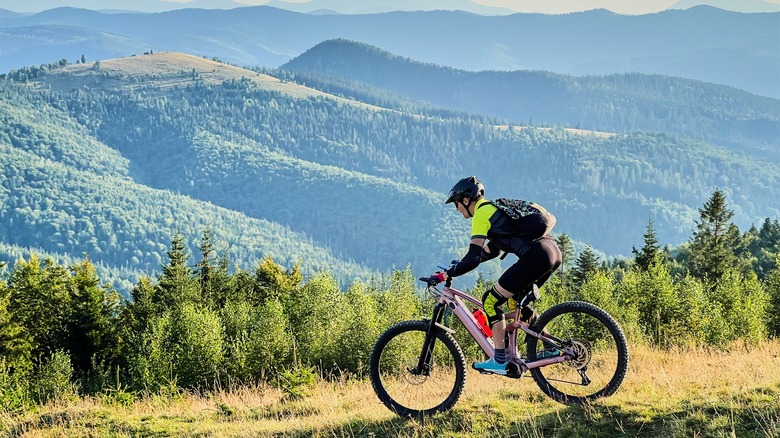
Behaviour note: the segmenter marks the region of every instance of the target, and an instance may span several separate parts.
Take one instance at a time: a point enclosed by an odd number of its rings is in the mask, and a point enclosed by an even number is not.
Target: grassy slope
[[[144,398],[126,406],[112,403],[110,397],[84,399],[43,406],[38,411],[21,414],[0,413],[0,431],[15,436],[248,436],[402,436],[407,437],[540,436],[780,436],[780,340],[755,347],[737,348],[730,352],[662,352],[638,346],[633,348],[630,372],[620,391],[610,398],[585,407],[566,407],[545,398],[530,378],[517,381],[469,373],[465,394],[452,411],[423,421],[403,420],[396,417],[379,403],[367,380],[320,384],[304,400],[286,401],[280,391],[268,387],[218,391],[214,393]]]
[[[323,97],[349,103],[359,107],[378,110],[381,108],[335,96],[304,86],[283,82],[271,76],[188,54],[175,52],[164,52],[148,55],[134,56],[101,61],[98,69],[89,64],[72,64],[64,67],[47,77],[46,82],[55,90],[68,90],[82,86],[92,86],[101,84],[94,78],[102,73],[125,75],[127,80],[107,83],[111,87],[123,89],[138,88],[138,84],[131,80],[135,76],[144,76],[148,78],[144,85],[151,85],[162,90],[175,86],[182,86],[181,73],[188,74],[195,71],[204,83],[217,85],[231,79],[238,80],[245,78],[257,83],[264,89],[278,92],[300,99]]]

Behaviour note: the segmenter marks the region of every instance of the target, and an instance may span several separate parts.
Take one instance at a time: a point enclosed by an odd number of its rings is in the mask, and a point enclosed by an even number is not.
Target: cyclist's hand
[[[440,271],[435,273],[430,277],[431,282],[435,282],[435,284],[438,284],[447,280],[447,276],[445,272]]]

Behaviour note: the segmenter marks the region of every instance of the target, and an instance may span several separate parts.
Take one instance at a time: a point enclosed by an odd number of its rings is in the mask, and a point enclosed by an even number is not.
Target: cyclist
[[[502,308],[510,299],[519,300],[534,284],[541,287],[562,262],[561,252],[549,233],[556,221],[555,217],[537,204],[524,201],[518,201],[522,207],[519,220],[511,217],[484,197],[485,192],[483,184],[473,175],[459,180],[448,193],[445,203],[453,203],[463,217],[472,219],[471,239],[468,252],[456,265],[444,272],[438,272],[431,277],[440,283],[450,277],[460,276],[476,268],[480,263],[497,257],[501,251],[517,255],[518,261],[503,273],[496,284],[483,294],[482,300],[492,333],[495,349],[495,356],[485,361],[476,363],[472,366],[477,370],[503,375],[507,374],[507,362],[505,340],[506,324]],[[537,316],[528,307],[522,309],[522,319],[530,323]],[[558,352],[546,352],[547,356]]]

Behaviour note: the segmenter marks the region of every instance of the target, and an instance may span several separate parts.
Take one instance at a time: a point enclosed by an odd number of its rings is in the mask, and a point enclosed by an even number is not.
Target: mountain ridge
[[[686,79],[640,74],[577,77],[536,71],[492,72],[470,72],[412,60],[367,44],[341,39],[322,42],[281,67],[282,71],[291,70],[299,80],[313,84],[319,79],[325,89],[335,80],[352,81],[430,103],[449,110],[483,114],[521,124],[526,121],[599,131],[616,132],[646,131],[671,133],[705,139],[740,150],[748,150],[780,164],[776,141],[780,133],[780,100],[751,94],[735,88]],[[656,116],[664,113],[676,115],[666,118]],[[307,72],[318,76],[305,76]]]
[[[94,12],[73,10],[4,19],[0,31],[36,25],[71,25],[121,35],[150,51],[180,51],[210,58],[216,56],[235,65],[277,67],[324,40],[341,37],[374,45],[410,58],[472,71],[529,69],[550,71],[565,74],[603,74],[631,70],[640,72],[679,76],[735,86],[759,94],[780,97],[780,87],[771,72],[780,72],[779,42],[769,45],[756,52],[743,43],[760,39],[775,42],[779,14],[743,14],[702,7],[635,16],[627,16],[595,11],[560,15],[523,14],[489,17],[453,12],[400,12],[360,15],[315,15],[296,13],[266,6],[257,6],[225,10],[188,9],[154,14],[103,14],[96,17]],[[60,45],[54,37],[49,50],[60,49],[59,57],[36,57],[23,39],[9,39],[0,34],[0,45],[12,48],[0,61],[0,71],[47,63],[64,57],[79,57],[83,52],[89,60],[126,56],[139,52],[110,53],[93,47],[94,41],[80,45]],[[729,63],[736,53],[740,55],[739,64]],[[700,66],[694,61],[700,58],[707,62]]]

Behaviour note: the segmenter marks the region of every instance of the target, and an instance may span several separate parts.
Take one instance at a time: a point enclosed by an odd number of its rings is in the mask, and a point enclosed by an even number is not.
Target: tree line
[[[176,233],[166,254],[167,259],[157,277],[142,277],[134,286],[128,301],[99,279],[89,257],[65,267],[32,254],[7,267],[0,284],[0,405],[4,409],[25,409],[37,403],[68,396],[100,393],[126,401],[145,394],[191,389],[210,389],[216,385],[269,383],[279,386],[291,397],[299,396],[315,375],[364,377],[369,353],[379,334],[395,322],[427,316],[433,303],[418,293],[414,274],[408,269],[342,287],[327,270],[305,279],[299,265],[286,269],[266,256],[251,270],[234,269],[207,227],[197,245],[198,258],[192,258],[182,235]],[[604,262],[588,246],[575,257],[572,242],[565,233],[555,237],[564,255],[564,264],[543,289],[538,311],[565,300],[587,300],[604,308],[618,319],[632,341],[662,348],[699,346],[730,347],[734,341],[755,342],[780,335],[780,222],[767,220],[760,228],[741,233],[730,221],[732,213],[719,190],[701,208],[696,230],[686,245],[673,249],[660,246],[651,221],[633,258]],[[479,360],[481,352],[457,323],[453,327],[470,360]],[[479,296],[490,281],[482,277],[471,293]]]

